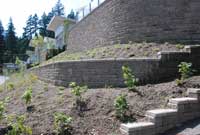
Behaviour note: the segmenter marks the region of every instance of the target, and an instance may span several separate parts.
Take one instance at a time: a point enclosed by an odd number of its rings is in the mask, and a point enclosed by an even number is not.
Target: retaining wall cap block
[[[128,132],[133,131],[145,129],[154,128],[155,124],[150,122],[137,122],[133,123],[121,124],[121,129]]]
[[[175,109],[157,109],[155,110],[150,110],[146,112],[146,116],[149,117],[149,116],[152,117],[159,117],[171,115],[176,115],[177,114],[177,110]]]
[[[173,98],[169,100],[169,103],[174,104],[181,104],[194,103],[198,103],[198,102],[197,98],[184,97],[182,98]]]
[[[188,94],[191,93],[196,94],[194,93],[199,94],[200,94],[200,89],[194,88],[188,88],[187,92]]]

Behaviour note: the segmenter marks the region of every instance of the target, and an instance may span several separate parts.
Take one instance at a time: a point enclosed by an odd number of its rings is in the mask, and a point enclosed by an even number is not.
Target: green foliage
[[[45,83],[44,86],[44,91],[48,91],[48,84]]]
[[[191,69],[192,65],[192,63],[182,62],[178,65],[179,70],[177,71],[180,73],[181,77],[182,80],[186,79],[192,75],[193,74],[193,70]]]
[[[116,110],[116,116],[122,120],[125,118],[126,111],[129,109],[128,104],[126,98],[126,96],[124,95],[121,95],[117,96],[114,102],[115,112]]]
[[[182,50],[180,49],[184,49],[184,45],[180,44],[178,44],[177,43],[176,48]]]
[[[75,106],[78,111],[83,111],[87,106],[86,102],[85,101],[82,97],[82,94],[86,92],[88,88],[86,87],[88,86],[78,86],[75,82],[71,82],[70,85],[71,89],[72,88],[71,92],[75,97],[75,102],[76,100],[75,105]]]
[[[66,115],[63,113],[58,113],[58,112],[54,114],[54,125],[56,133],[56,134],[61,135],[65,135],[66,132],[70,132],[69,131],[71,128],[70,123],[72,122],[72,118],[71,117]]]
[[[6,135],[32,135],[32,129],[28,126],[25,125],[25,117],[23,116],[17,116],[15,123],[13,120],[11,120],[10,125],[12,128],[12,130],[8,131],[8,134]]]
[[[61,91],[63,91],[65,88],[66,87],[60,86],[59,89]]]
[[[80,99],[82,99],[82,94],[87,91],[87,86],[79,86],[75,83],[77,82],[71,82],[69,86],[73,89],[72,90],[71,93],[75,96]]]
[[[5,103],[1,101],[0,102],[0,119],[1,121],[4,117],[5,109]]]
[[[38,77],[34,74],[31,73],[30,76],[30,81],[32,82],[36,82],[34,81],[38,80]]]
[[[193,74],[194,70],[191,69],[192,65],[192,63],[182,62],[178,65],[179,70],[178,68],[178,72],[179,72],[181,77],[179,78],[181,79],[176,79],[176,83],[179,87],[180,86],[184,83],[184,80],[188,78]]]
[[[10,82],[8,82],[6,86],[7,86],[7,90],[14,90],[14,84]]]
[[[123,77],[125,81],[124,82],[127,86],[130,91],[135,91],[136,90],[136,86],[138,82],[138,81],[132,72],[132,70],[127,66],[122,66]]]
[[[26,105],[30,104],[32,99],[32,88],[30,86],[24,93],[22,97],[23,100],[25,100]]]
[[[20,57],[16,57],[15,64],[18,65],[20,73],[23,73],[26,69],[26,65],[18,58]]]

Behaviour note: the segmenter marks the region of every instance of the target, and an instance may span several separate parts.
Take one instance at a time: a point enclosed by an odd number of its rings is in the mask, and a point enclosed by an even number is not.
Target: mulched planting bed
[[[26,124],[30,126],[33,131],[33,135],[53,135],[54,126],[53,121],[54,123],[53,116],[55,112],[63,112],[72,117],[73,119],[71,126],[73,127],[72,134],[75,135],[120,135],[119,128],[121,122],[115,117],[114,100],[118,95],[123,94],[127,94],[127,99],[129,106],[129,110],[128,114],[132,116],[132,120],[139,121],[143,119],[146,110],[166,107],[169,98],[186,96],[187,87],[196,87],[200,88],[200,76],[195,76],[190,78],[186,81],[182,87],[178,87],[174,81],[165,83],[157,84],[150,84],[143,86],[138,86],[137,89],[140,94],[133,92],[129,92],[127,88],[112,88],[90,89],[85,93],[84,93],[83,97],[86,101],[86,108],[82,111],[78,111],[74,108],[74,104],[75,100],[73,96],[70,91],[72,89],[66,88],[61,92],[60,87],[54,86],[50,84],[47,85],[43,82],[38,80],[35,82],[26,86],[20,87],[14,90],[6,91],[1,92],[0,99],[2,100],[6,97],[10,96],[10,101],[6,105],[6,114],[15,114],[19,115],[24,114],[26,115]],[[26,107],[21,97],[28,86],[32,85],[33,91],[33,95],[32,104],[34,107],[33,111],[27,112]]]

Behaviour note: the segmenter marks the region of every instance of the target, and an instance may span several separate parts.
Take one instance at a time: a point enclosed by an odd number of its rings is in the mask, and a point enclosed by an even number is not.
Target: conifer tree
[[[0,63],[1,65],[4,61],[4,55],[5,47],[4,34],[4,30],[1,20],[0,23]]]
[[[7,55],[8,55],[7,59],[10,63],[12,60],[12,62],[14,61],[16,56],[17,56],[18,51],[17,44],[17,39],[15,31],[15,28],[11,17],[8,24],[8,28],[7,29],[5,38],[6,44]]]

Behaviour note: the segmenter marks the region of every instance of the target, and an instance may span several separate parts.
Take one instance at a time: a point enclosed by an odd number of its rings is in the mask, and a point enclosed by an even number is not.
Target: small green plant
[[[31,73],[30,76],[30,81],[32,82],[36,82],[34,81],[38,80],[38,77],[34,74]]]
[[[54,125],[55,131],[57,135],[65,135],[70,134],[71,130],[70,132],[71,128],[70,123],[72,122],[72,118],[71,117],[66,115],[63,113],[58,113],[58,112],[54,114]]]
[[[86,104],[83,98],[82,99],[82,94],[86,92],[88,88],[86,87],[88,86],[78,86],[75,82],[71,82],[69,86],[72,88],[71,93],[75,96],[76,100],[76,104],[75,102],[77,110],[80,110],[81,111],[86,108]]]
[[[79,86],[75,83],[77,82],[71,82],[69,85],[72,89],[71,93],[78,99],[82,100],[82,94],[87,91],[87,86]]]
[[[129,108],[128,105],[126,98],[126,96],[124,95],[121,95],[117,96],[114,102],[115,111],[117,119],[118,118],[120,118],[120,120],[124,120],[125,118],[126,113]]]
[[[48,91],[48,84],[45,83],[44,86],[44,91]]]
[[[13,118],[9,118],[10,120],[9,126],[13,127],[12,128],[12,130],[8,131],[8,134],[6,135],[32,135],[32,129],[28,126],[25,125],[25,118],[22,114],[22,116],[18,116],[16,117],[16,121],[14,122]]]
[[[154,48],[151,50],[154,52],[159,52],[160,50],[160,48],[156,48],[158,47]]]
[[[61,86],[57,89],[59,89],[58,94],[58,95],[62,95],[64,93],[65,87]]]
[[[130,91],[135,91],[136,90],[136,86],[138,82],[137,78],[136,78],[132,72],[132,70],[127,66],[122,66],[123,77],[125,81],[124,82],[127,86]]]
[[[14,84],[10,82],[8,83],[7,84],[7,90],[14,90]]]
[[[180,49],[184,49],[184,45],[180,44],[178,44],[177,43],[176,48],[182,50]]]
[[[26,69],[26,65],[22,62],[24,61],[22,61],[17,57],[16,56],[15,64],[18,65],[19,69],[19,72],[23,74],[23,73]]]
[[[0,102],[0,121],[4,118],[5,108],[5,103],[1,101]]]
[[[181,75],[181,79],[183,79],[183,80],[188,78],[189,77],[193,74],[193,70],[191,69],[192,65],[192,63],[182,62],[178,65],[179,69],[178,71]]]
[[[65,88],[66,87],[60,86],[59,89],[61,91],[63,91]]]
[[[192,67],[192,63],[182,62],[178,65],[178,71],[180,74],[180,79],[176,79],[177,86],[178,85],[182,85],[185,79],[189,78],[193,73],[195,71],[191,69],[193,68],[190,67]]]
[[[22,99],[25,101],[26,105],[30,104],[32,99],[32,87],[29,87],[24,93],[22,96]]]

